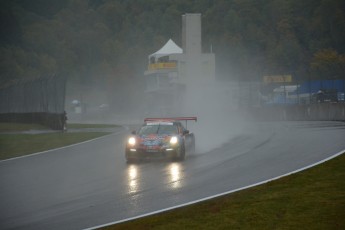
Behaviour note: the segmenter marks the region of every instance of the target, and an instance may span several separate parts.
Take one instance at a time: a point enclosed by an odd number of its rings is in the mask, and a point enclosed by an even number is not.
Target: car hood
[[[171,135],[167,135],[165,134],[161,135],[157,134],[151,134],[149,135],[142,135],[138,136],[138,139],[141,141],[159,141],[161,142],[170,140]]]

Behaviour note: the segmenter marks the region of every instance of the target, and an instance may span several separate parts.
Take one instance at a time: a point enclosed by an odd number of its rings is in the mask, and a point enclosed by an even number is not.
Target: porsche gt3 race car
[[[193,153],[195,150],[195,138],[194,134],[190,132],[182,125],[181,121],[191,121],[197,121],[197,117],[178,117],[176,118],[146,118],[143,125],[140,127],[138,131],[133,131],[131,136],[128,138],[125,151],[126,161],[130,163],[136,160],[158,158],[168,158],[174,160],[183,161],[185,158],[185,153],[188,152]]]

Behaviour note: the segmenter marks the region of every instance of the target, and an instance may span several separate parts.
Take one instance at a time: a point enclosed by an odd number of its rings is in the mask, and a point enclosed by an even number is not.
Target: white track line
[[[0,164],[4,162],[16,160],[20,159],[25,158],[31,157],[46,153],[50,152],[67,148],[83,144],[97,140],[103,138],[107,136],[120,134],[126,130],[126,127],[125,130],[120,130],[120,131],[108,134],[92,139],[85,141],[73,144],[61,147],[52,149],[39,152],[26,155],[12,158],[3,160],[0,160]]]
[[[345,149],[325,159],[304,167],[285,174],[266,180],[246,186],[236,189],[225,192],[211,196],[197,200],[186,203],[171,207],[144,214],[129,218],[117,221],[112,222],[105,224],[96,226],[89,228],[84,229],[86,230],[91,230],[109,226],[112,225],[128,221],[140,218],[145,217],[156,214],[175,209],[189,205],[190,205],[204,201],[233,193],[242,190],[267,183],[287,176],[297,173],[315,166],[323,163],[343,154],[345,151]]]

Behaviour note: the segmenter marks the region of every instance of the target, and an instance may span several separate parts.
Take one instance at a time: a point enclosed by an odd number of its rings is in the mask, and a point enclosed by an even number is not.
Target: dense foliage
[[[171,37],[177,44],[181,44],[181,15],[187,12],[202,13],[203,46],[204,52],[209,52],[211,48],[216,55],[218,77],[223,79],[260,80],[264,74],[291,74],[299,81],[309,78],[344,78],[345,62],[345,1],[341,0],[210,0],[61,0],[1,0],[0,5],[0,71],[0,84],[4,85],[16,79],[25,78],[33,78],[43,75],[57,73],[81,84],[98,84],[120,90],[122,85],[131,82],[132,87],[138,87],[147,63],[147,55],[156,51]]]

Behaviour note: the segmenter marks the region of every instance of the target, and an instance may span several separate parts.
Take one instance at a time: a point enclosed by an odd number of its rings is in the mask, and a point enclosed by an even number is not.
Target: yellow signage
[[[157,63],[149,64],[148,68],[149,70],[162,69],[169,69],[176,68],[177,66],[176,62],[168,62],[164,63]]]
[[[281,83],[292,82],[292,76],[290,75],[273,75],[269,76],[264,76],[263,79],[264,83]]]

